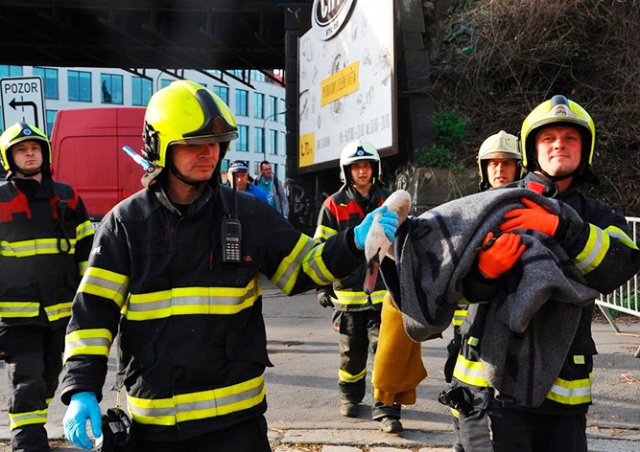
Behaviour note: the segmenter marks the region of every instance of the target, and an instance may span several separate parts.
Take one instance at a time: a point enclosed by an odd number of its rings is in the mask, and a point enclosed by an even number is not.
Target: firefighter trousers
[[[235,424],[218,431],[211,432],[197,437],[179,441],[165,441],[161,442],[137,439],[137,452],[270,452],[271,449],[268,438],[267,422],[264,416],[260,415]]]
[[[342,402],[360,403],[364,400],[366,389],[367,362],[369,357],[372,364],[377,348],[381,322],[381,312],[372,309],[352,312],[340,311],[334,311],[333,318],[334,329],[340,333],[339,347],[340,351],[339,392]],[[401,413],[400,405],[388,406],[374,400],[372,406],[372,420],[379,420],[385,417],[400,419]]]
[[[585,414],[571,415],[551,415],[528,412],[503,407],[497,401],[490,404],[488,412],[491,422],[491,428],[493,436],[493,447],[495,452],[587,452],[586,427],[586,418]]]
[[[493,398],[493,390],[472,390],[465,387],[468,395],[471,399],[471,409],[468,413],[459,412],[454,425],[457,424],[456,441],[459,450],[478,452],[493,452],[491,425],[489,415],[487,409]],[[460,386],[456,381],[453,386]]]
[[[9,411],[12,447],[14,452],[32,452],[49,451],[47,432],[45,428],[49,402],[53,399],[62,367],[62,354],[64,350],[65,328],[52,329],[48,327],[36,326],[0,327],[0,349],[5,353],[5,365],[11,390]]]

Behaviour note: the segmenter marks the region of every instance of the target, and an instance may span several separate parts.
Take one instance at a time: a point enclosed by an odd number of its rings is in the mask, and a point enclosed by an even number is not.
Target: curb
[[[430,432],[419,430],[408,429],[398,434],[387,434],[377,430],[331,429],[291,429],[284,431],[270,430],[269,435],[270,443],[275,446],[315,445],[338,446],[350,446],[356,448],[382,446],[404,449],[411,448],[443,448],[450,450],[454,440],[454,434],[446,432]],[[640,440],[635,440],[612,439],[587,435],[589,452],[637,452],[640,448]],[[288,450],[298,450],[294,448]]]
[[[298,429],[280,430],[270,428],[268,434],[272,450],[283,452],[309,451],[308,445],[322,447],[322,452],[359,452],[363,450],[398,451],[419,450],[428,452],[442,450],[450,451],[454,440],[454,435],[446,432],[429,432],[421,430],[408,429],[398,434],[389,434],[369,429]],[[640,440],[630,440],[612,439],[587,435],[589,452],[637,452],[640,448]],[[80,450],[66,444],[62,445],[52,444],[52,452],[71,452]],[[10,450],[10,441],[3,438],[0,442],[0,451]],[[51,443],[58,443],[62,440],[51,438]]]

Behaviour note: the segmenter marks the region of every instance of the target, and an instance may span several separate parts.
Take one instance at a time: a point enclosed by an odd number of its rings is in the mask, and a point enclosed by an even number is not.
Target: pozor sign
[[[35,126],[47,133],[46,113],[44,101],[43,83],[41,77],[13,77],[0,79],[0,90],[2,101],[2,109],[4,125],[5,129],[17,122],[25,122]]]

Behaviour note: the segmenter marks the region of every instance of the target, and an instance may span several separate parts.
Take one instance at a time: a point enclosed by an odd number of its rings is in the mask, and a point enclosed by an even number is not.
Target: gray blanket
[[[586,306],[598,296],[598,292],[586,286],[583,278],[570,259],[556,241],[534,231],[521,231],[522,239],[527,247],[519,262],[522,267],[521,278],[507,281],[510,292],[505,299],[493,300],[486,322],[482,342],[482,358],[485,376],[495,389],[497,397],[522,406],[535,407],[542,403],[560,371],[578,326],[582,307]],[[410,218],[400,231],[394,244],[400,283],[401,307],[405,328],[414,341],[423,341],[439,336],[451,323],[455,308],[462,296],[462,280],[472,266],[483,239],[489,231],[498,231],[504,214],[515,207],[521,207],[520,198],[527,197],[552,211],[580,224],[583,220],[568,206],[525,189],[489,190],[449,202],[431,210],[416,218]]]

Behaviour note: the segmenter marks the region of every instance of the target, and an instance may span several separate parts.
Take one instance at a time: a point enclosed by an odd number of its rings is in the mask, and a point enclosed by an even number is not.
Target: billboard
[[[315,0],[312,9],[312,28],[299,39],[299,169],[315,170],[337,165],[342,148],[351,141],[360,138],[370,142],[384,155],[397,154],[395,145],[394,13],[392,0]]]

